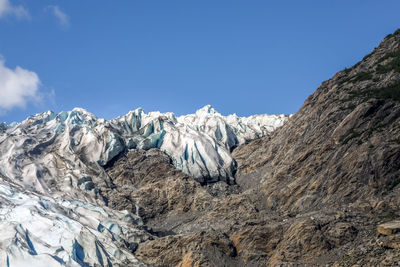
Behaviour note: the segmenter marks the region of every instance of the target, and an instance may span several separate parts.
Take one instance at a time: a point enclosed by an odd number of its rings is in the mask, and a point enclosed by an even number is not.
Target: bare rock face
[[[385,223],[378,225],[377,230],[379,234],[386,235],[392,235],[400,232],[400,221],[396,220],[398,221],[393,221]]]
[[[108,206],[120,210],[129,210],[137,214],[147,222],[152,219],[159,219],[170,212],[176,212],[199,211],[205,208],[203,204],[210,201],[211,197],[201,185],[173,166],[170,158],[164,153],[157,149],[152,149],[148,151],[136,150],[130,151],[119,159],[113,166],[106,168],[106,172],[109,176],[112,182],[112,186],[103,188],[101,190],[107,200]]]
[[[399,153],[400,92],[400,72],[399,68],[400,46],[400,33],[387,38],[370,55],[350,69],[338,73],[330,80],[322,83],[321,87],[307,99],[299,111],[285,125],[270,136],[238,148],[234,153],[238,162],[238,182],[244,181],[260,168],[265,169],[259,177],[269,206],[274,209],[297,213],[318,207],[353,202],[360,206],[362,202],[373,200],[384,192],[389,194],[396,190],[400,175]]]
[[[353,67],[337,73],[331,80],[324,82],[305,102],[299,111],[283,126],[270,135],[240,146],[233,151],[233,155],[238,164],[236,176],[237,189],[218,193],[205,187],[200,188],[194,184],[191,190],[195,205],[182,209],[180,204],[171,204],[169,214],[159,221],[156,214],[148,223],[167,235],[140,244],[135,256],[142,261],[157,266],[280,266],[325,266],[382,265],[391,266],[399,264],[395,231],[383,223],[399,218],[400,202],[400,162],[400,30],[388,37],[369,55]],[[171,189],[176,190],[178,199],[184,198],[181,188]],[[390,232],[389,236],[377,236],[377,225],[380,232]],[[174,203],[181,203],[173,198]]]
[[[308,261],[307,250],[314,251],[314,264],[318,255],[326,254],[330,251],[335,251],[337,259],[342,264],[349,262],[368,264],[375,264],[387,256],[384,250],[378,251],[368,244],[376,242],[374,226],[385,218],[386,214],[390,213],[396,217],[399,209],[400,145],[400,42],[400,30],[387,37],[374,51],[353,67],[338,73],[330,80],[323,83],[305,102],[299,111],[282,127],[269,136],[249,143],[236,149],[233,154],[238,163],[237,182],[247,187],[255,186],[263,193],[266,207],[281,214],[298,217],[305,213],[317,211],[324,213],[335,211],[342,216],[345,210],[347,214],[333,230],[317,228],[311,231],[317,236],[326,237],[333,233],[348,232],[337,240],[317,240],[314,244],[320,244],[313,248],[313,241],[297,252],[287,247],[286,254],[292,251],[294,256],[287,258],[287,262]],[[364,245],[351,247],[352,257],[336,248],[342,246],[347,242]],[[296,234],[304,230],[298,229],[284,239],[280,245],[287,243],[293,235],[297,241],[302,238]],[[347,221],[357,213],[359,225]],[[370,256],[366,256],[366,251],[374,251]],[[285,262],[283,257],[278,258]]]
[[[230,264],[237,265],[234,258],[236,255],[236,251],[231,240],[226,236],[218,232],[210,231],[208,232],[200,232],[182,237],[178,236],[169,236],[161,238],[157,241],[144,243],[136,253],[138,257],[147,259],[149,264],[158,265],[163,262],[165,265],[186,266],[221,266],[221,264],[228,266]],[[160,251],[160,247],[164,248]]]

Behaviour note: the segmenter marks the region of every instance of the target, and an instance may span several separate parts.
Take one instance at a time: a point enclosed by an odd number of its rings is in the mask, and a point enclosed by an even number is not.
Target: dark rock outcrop
[[[153,220],[158,220],[162,221],[169,212],[180,213],[178,212],[199,211],[205,208],[201,205],[208,202],[211,198],[198,182],[188,176],[173,166],[169,157],[164,153],[157,149],[152,149],[148,151],[138,150],[132,150],[116,161],[113,165],[106,169],[112,183],[112,186],[105,187],[101,188],[102,195],[107,199],[108,206],[120,210],[127,209],[134,213],[138,213],[146,222]]]

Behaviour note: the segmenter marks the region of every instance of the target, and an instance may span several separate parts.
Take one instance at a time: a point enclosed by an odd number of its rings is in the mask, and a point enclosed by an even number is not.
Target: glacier
[[[247,142],[268,135],[289,120],[290,115],[256,115],[248,117],[240,117],[235,114],[224,116],[208,105],[192,114],[177,116],[173,113],[147,112],[140,108],[133,110],[122,116],[109,120],[102,119],[81,108],[56,113],[49,111],[31,116],[19,123],[0,123],[0,228],[2,232],[0,236],[0,266],[144,266],[132,255],[134,250],[140,242],[153,238],[143,225],[136,205],[136,214],[132,214],[128,211],[117,211],[107,208],[107,199],[103,198],[100,189],[109,187],[112,183],[105,169],[129,150],[143,150],[158,149],[168,155],[173,165],[201,183],[209,183],[223,181],[229,184],[235,184],[236,163],[231,154],[234,148]]]
[[[254,139],[268,135],[288,119],[289,115],[256,115],[248,117],[241,117],[234,115],[223,116],[215,110],[208,104],[194,113],[177,117],[173,113],[147,112],[140,108],[134,110],[123,116],[110,120],[99,119],[84,109],[76,108],[71,111],[56,114],[50,111],[32,116],[18,124],[10,125],[4,125],[0,134],[0,173],[15,180],[28,187],[32,187],[41,192],[50,191],[43,179],[48,181],[52,177],[65,177],[65,187],[83,176],[98,176],[102,174],[102,168],[108,164],[119,155],[130,149],[145,149],[157,148],[170,156],[175,166],[192,177],[202,182],[213,182],[221,180],[230,183],[234,183],[234,175],[236,164],[230,153],[237,146]],[[76,170],[85,170],[84,173],[76,173]]]
[[[146,266],[134,257],[132,251],[123,248],[136,248],[138,243],[150,239],[150,235],[146,231],[139,229],[142,222],[138,216],[129,214],[125,211],[117,211],[68,199],[48,197],[39,195],[33,192],[27,191],[15,184],[0,181],[0,266],[29,266],[33,267],[54,266]]]

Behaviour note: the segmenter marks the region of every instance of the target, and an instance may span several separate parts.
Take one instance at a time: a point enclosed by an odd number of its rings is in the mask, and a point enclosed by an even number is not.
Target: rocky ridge
[[[399,179],[400,133],[400,30],[386,37],[376,49],[353,67],[337,73],[332,79],[323,83],[305,102],[299,111],[285,124],[270,135],[240,146],[233,151],[233,155],[238,164],[236,179],[240,192],[214,201],[202,215],[174,227],[174,235],[159,238],[141,244],[136,254],[138,258],[156,265],[201,266],[214,266],[219,259],[219,266],[327,266],[395,266],[400,264],[398,253],[399,243],[396,233],[386,236],[377,230],[397,223],[391,221],[399,217],[400,195]],[[209,235],[219,235],[218,242],[199,237]],[[225,259],[221,261],[219,256],[211,256],[225,254]],[[192,240],[197,237],[196,246],[192,246]],[[205,248],[213,249],[214,253],[209,253]],[[228,250],[233,247],[235,252]]]

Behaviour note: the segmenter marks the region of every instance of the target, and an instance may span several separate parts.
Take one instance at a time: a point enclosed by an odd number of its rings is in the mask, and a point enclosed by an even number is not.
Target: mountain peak
[[[77,107],[76,107],[74,108],[70,111],[77,113],[83,114],[91,116],[93,116],[95,115],[83,108]]]
[[[202,114],[206,115],[207,114],[220,114],[209,104],[201,108],[196,111],[196,113],[197,115]]]

